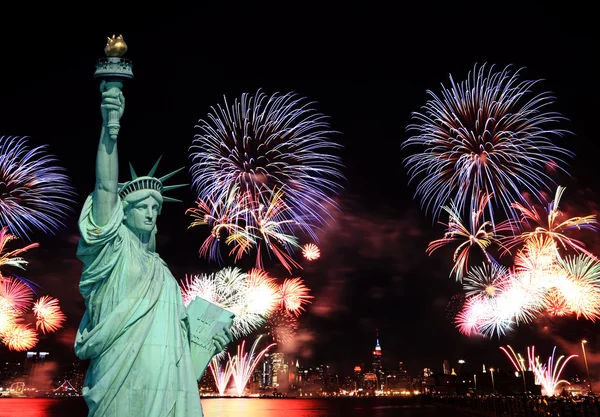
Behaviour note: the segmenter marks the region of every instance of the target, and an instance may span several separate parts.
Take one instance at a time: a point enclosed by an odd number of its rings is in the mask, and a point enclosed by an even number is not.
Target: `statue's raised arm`
[[[109,112],[114,110],[120,119],[124,111],[125,99],[123,94],[120,88],[112,86],[112,83],[103,81],[100,86],[102,97],[101,109],[102,117],[102,125],[96,160],[96,182],[93,194],[93,202],[92,213],[94,220],[98,226],[102,226],[106,224],[114,210],[115,206],[118,202],[118,164],[117,139],[112,139],[108,128]]]

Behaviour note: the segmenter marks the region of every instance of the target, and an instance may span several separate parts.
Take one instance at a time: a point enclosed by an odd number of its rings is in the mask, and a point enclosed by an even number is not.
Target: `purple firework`
[[[341,159],[332,153],[342,146],[328,139],[334,132],[327,121],[327,117],[312,108],[312,104],[294,93],[267,95],[259,90],[255,96],[245,93],[230,106],[226,99],[223,106],[213,107],[206,120],[200,120],[197,126],[201,132],[195,136],[190,150],[192,162],[191,175],[200,199],[206,201],[226,201],[231,190],[236,186],[244,197],[248,208],[246,217],[240,221],[252,223],[251,214],[261,206],[268,207],[274,193],[281,192],[284,203],[290,208],[286,213],[287,220],[291,220],[300,229],[315,238],[314,229],[325,223],[331,208],[337,207],[331,196],[341,189],[340,182],[343,178]]]
[[[569,132],[548,127],[564,119],[560,114],[545,110],[555,99],[547,92],[536,94],[531,92],[539,81],[519,81],[519,70],[511,74],[510,65],[499,71],[494,71],[494,67],[475,66],[466,81],[457,84],[450,75],[450,88],[442,87],[441,97],[431,91],[427,92],[430,98],[420,112],[412,113],[414,123],[408,126],[407,131],[415,133],[402,144],[403,148],[411,147],[418,151],[404,160],[411,182],[417,182],[416,195],[420,197],[422,206],[438,219],[443,207],[452,199],[460,211],[476,209],[479,193],[493,195],[486,209],[493,220],[493,206],[500,207],[509,218],[519,218],[510,204],[520,202],[527,205],[523,192],[528,192],[539,198],[539,190],[548,188],[554,182],[547,172],[550,166],[564,171],[562,158],[574,156],[571,152],[556,145],[551,139]]]
[[[46,146],[30,148],[26,137],[2,136],[0,140],[0,226],[9,228],[10,232],[18,237],[30,239],[30,235],[35,229],[47,233],[54,233],[61,228],[67,212],[71,210],[72,198],[75,194],[74,190],[63,168],[57,166],[57,159],[46,152]]]

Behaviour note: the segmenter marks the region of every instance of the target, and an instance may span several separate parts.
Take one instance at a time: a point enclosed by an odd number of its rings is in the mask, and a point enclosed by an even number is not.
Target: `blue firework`
[[[190,150],[192,183],[202,201],[226,202],[231,189],[238,188],[240,199],[246,206],[244,218],[237,219],[241,224],[253,226],[253,215],[263,207],[269,207],[275,193],[282,193],[282,200],[289,209],[285,211],[285,218],[278,221],[292,221],[296,227],[316,239],[315,229],[323,225],[337,206],[333,198],[341,188],[340,183],[343,179],[341,158],[334,153],[342,146],[330,139],[335,132],[331,128],[327,117],[314,109],[312,103],[294,93],[267,95],[259,90],[256,95],[245,93],[230,106],[227,101],[214,107],[206,119],[201,119],[196,127],[202,132],[195,135]]]
[[[63,220],[72,209],[73,198],[75,194],[74,190],[64,169],[59,166],[57,159],[46,152],[46,146],[42,146],[31,148],[28,144],[26,137],[2,136],[0,140],[0,226],[6,226],[16,236],[30,240],[30,235],[36,230],[48,233],[54,233],[64,226]]]
[[[549,92],[532,93],[539,81],[519,80],[519,69],[513,73],[509,65],[500,71],[495,71],[493,66],[476,66],[465,81],[458,83],[450,76],[450,89],[443,86],[440,97],[431,91],[427,91],[430,98],[420,112],[413,112],[412,122],[407,129],[412,135],[402,144],[402,148],[411,148],[415,152],[404,160],[411,182],[417,182],[416,196],[420,197],[422,207],[438,219],[442,209],[451,199],[462,211],[476,208],[478,194],[494,195],[487,206],[489,215],[493,221],[493,207],[500,207],[509,218],[519,218],[510,204],[517,202],[529,205],[522,193],[527,192],[538,199],[540,190],[549,190],[554,181],[549,174],[549,169],[557,169],[565,172],[565,158],[573,156],[571,152],[556,145],[553,140],[564,135],[566,130],[551,128],[564,119],[559,113],[548,111],[547,107],[553,103],[554,98]]]

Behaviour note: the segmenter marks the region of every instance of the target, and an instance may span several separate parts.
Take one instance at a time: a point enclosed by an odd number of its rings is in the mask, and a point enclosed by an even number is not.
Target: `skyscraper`
[[[383,369],[382,360],[382,350],[379,341],[378,329],[376,335],[377,336],[376,341],[376,345],[373,353],[372,368],[372,372],[376,375],[378,380],[380,384],[384,382],[385,377]]]

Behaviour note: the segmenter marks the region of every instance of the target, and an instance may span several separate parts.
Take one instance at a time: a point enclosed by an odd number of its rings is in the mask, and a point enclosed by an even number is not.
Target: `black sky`
[[[595,324],[569,321],[522,326],[506,339],[492,341],[462,337],[443,314],[449,298],[461,289],[450,277],[450,251],[425,256],[426,243],[444,233],[415,203],[401,160],[408,155],[400,149],[412,111],[417,111],[427,100],[426,90],[439,91],[441,82],[448,86],[448,74],[463,80],[475,64],[515,65],[526,79],[544,79],[539,88],[554,92],[557,100],[553,108],[569,118],[562,127],[574,132],[559,144],[575,152],[566,198],[578,196],[578,204],[595,214],[598,207],[597,140],[598,96],[595,14],[586,8],[548,6],[542,2],[500,3],[484,7],[481,3],[422,2],[392,7],[370,2],[350,8],[340,3],[270,4],[255,2],[241,6],[170,6],[123,11],[118,3],[105,5],[103,9],[68,9],[54,5],[32,10],[19,6],[0,26],[4,46],[0,65],[3,84],[0,90],[0,135],[29,136],[31,145],[47,145],[67,169],[80,196],[64,230],[54,237],[35,235],[42,247],[29,255],[28,277],[39,283],[49,294],[60,297],[69,320],[63,335],[50,336],[39,343],[69,356],[72,333],[84,310],[77,288],[81,266],[75,257],[77,213],[84,198],[93,189],[94,161],[100,125],[98,82],[93,79],[95,59],[102,57],[106,36],[122,33],[129,47],[126,57],[133,61],[135,78],[124,87],[127,102],[119,142],[122,174],[130,160],[139,171],[148,170],[159,155],[164,155],[160,173],[186,164],[196,122],[206,116],[212,106],[260,88],[267,93],[293,91],[317,103],[318,110],[331,117],[330,122],[344,148],[342,154],[347,181],[339,199],[343,211],[321,236],[323,257],[300,272],[316,298],[301,319],[301,341],[298,348],[307,361],[335,364],[344,373],[360,362],[368,361],[378,327],[384,353],[389,361],[405,360],[412,372],[424,366],[439,369],[443,359],[455,361],[462,357],[476,370],[484,363],[508,367],[497,346],[509,343],[522,352],[531,343],[568,350],[582,336],[591,340],[590,349],[600,345]],[[179,193],[186,206],[166,206],[160,219],[158,251],[178,277],[216,267],[198,258],[197,250],[205,233],[199,229],[186,229],[189,221],[182,212],[195,201],[192,190]],[[286,274],[272,263],[271,269],[285,278]]]

